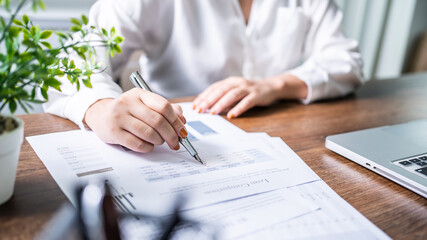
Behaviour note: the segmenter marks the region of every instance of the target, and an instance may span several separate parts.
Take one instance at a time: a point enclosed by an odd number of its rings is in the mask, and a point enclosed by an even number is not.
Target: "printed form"
[[[205,161],[206,166],[202,165],[194,160],[182,147],[180,151],[172,151],[165,145],[159,146],[151,153],[143,154],[130,151],[120,146],[105,144],[92,132],[79,130],[28,137],[27,139],[63,191],[69,199],[73,199],[72,195],[76,183],[83,183],[93,179],[107,179],[115,191],[117,204],[126,212],[136,212],[140,211],[153,214],[166,214],[172,210],[164,206],[172,206],[175,199],[179,196],[185,196],[187,200],[184,208],[193,208],[285,187],[318,180],[318,176],[312,170],[302,175],[300,169],[306,167],[297,155],[285,154],[276,151],[272,145],[267,144],[260,138],[250,136],[221,117],[188,112],[191,106],[183,104],[187,122],[187,126],[193,146],[197,149],[201,158]]]
[[[151,154],[141,154],[130,151],[120,146],[104,144],[91,132],[80,130],[27,137],[28,141],[67,197],[72,201],[74,189],[77,183],[83,183],[96,179],[106,179],[113,190],[115,204],[124,212],[163,215],[170,213],[177,199],[185,197],[185,216],[208,227],[205,233],[189,231],[183,228],[176,231],[173,239],[213,239],[211,235],[212,231],[216,233],[216,239],[391,239],[340,197],[330,188],[279,138],[273,138],[264,133],[246,133],[220,117],[207,114],[198,114],[191,110],[191,103],[182,103],[190,140],[207,165],[204,166],[194,160],[185,150],[173,151],[164,145],[156,148]],[[142,221],[131,217],[123,226],[124,239],[148,239],[158,237],[158,232],[154,231]]]

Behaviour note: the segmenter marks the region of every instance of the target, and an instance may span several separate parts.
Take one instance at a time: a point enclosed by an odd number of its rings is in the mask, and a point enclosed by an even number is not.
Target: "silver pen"
[[[153,92],[147,84],[139,73],[138,71],[131,73],[130,78],[131,81],[136,87],[141,88],[147,91]],[[184,138],[178,137],[179,141],[190,154],[193,157],[200,163],[204,165],[206,164],[202,161],[197,152],[188,139],[189,138]]]

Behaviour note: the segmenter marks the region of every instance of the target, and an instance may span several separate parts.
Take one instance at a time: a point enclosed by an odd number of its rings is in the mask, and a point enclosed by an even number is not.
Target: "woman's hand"
[[[155,145],[161,145],[166,141],[169,147],[175,150],[179,149],[178,135],[185,138],[188,134],[184,126],[186,121],[182,114],[182,110],[179,105],[170,104],[167,100],[160,96],[145,90],[135,88],[124,93],[118,99],[103,99],[96,102],[87,110],[84,120],[87,125],[95,132],[100,139],[107,143],[114,144],[119,144],[137,152],[151,152]]]
[[[230,109],[227,114],[227,118],[232,118],[237,117],[254,106],[267,106],[279,99],[299,99],[306,98],[308,90],[306,84],[295,76],[288,74],[278,76],[254,81],[246,79],[242,77],[231,77],[213,84],[200,94],[197,97],[193,102],[193,109],[195,109],[199,112],[203,112],[209,110],[211,114],[217,114],[222,113]]]

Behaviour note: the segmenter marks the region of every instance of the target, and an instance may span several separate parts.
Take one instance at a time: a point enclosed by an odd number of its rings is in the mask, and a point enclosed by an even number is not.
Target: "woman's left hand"
[[[227,114],[228,119],[229,118],[237,117],[249,109],[255,106],[267,106],[274,102],[277,98],[276,90],[277,88],[272,80],[273,79],[266,79],[255,81],[249,80],[242,77],[230,77],[226,79],[215,83],[208,87],[205,91],[198,95],[196,99],[193,102],[193,108],[199,112],[203,112],[209,109],[211,114],[217,114],[225,112],[225,110],[230,109]]]
[[[288,74],[284,74],[279,76],[256,80],[249,80],[242,77],[231,77],[213,84],[200,94],[196,98],[193,102],[193,109],[195,109],[199,112],[204,112],[208,110],[212,114],[217,114],[222,113],[230,109],[227,113],[227,117],[230,118],[238,117],[246,111],[255,106],[267,106],[279,99],[288,99],[305,98],[307,94],[307,87],[303,81],[292,75]]]

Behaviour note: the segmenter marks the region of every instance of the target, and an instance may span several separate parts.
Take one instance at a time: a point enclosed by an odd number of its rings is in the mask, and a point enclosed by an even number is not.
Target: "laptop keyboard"
[[[393,163],[407,170],[416,174],[424,177],[427,178],[427,154],[422,155],[401,160],[394,161]]]

